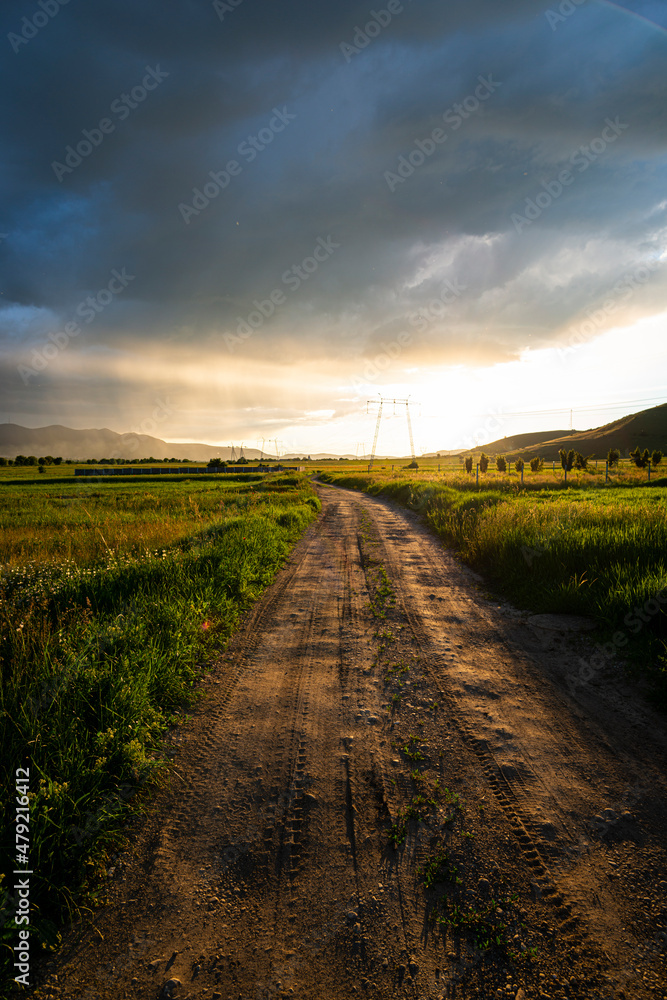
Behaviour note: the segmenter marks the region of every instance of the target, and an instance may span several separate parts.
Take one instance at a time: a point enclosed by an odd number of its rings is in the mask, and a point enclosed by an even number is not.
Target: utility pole
[[[409,411],[410,401],[409,397],[405,399],[393,399],[380,397],[379,400],[367,400],[367,413],[369,406],[379,403],[379,407],[375,430],[373,445],[368,470],[370,472],[374,463],[381,419],[384,404],[393,404],[395,413],[395,404],[406,405],[406,415],[412,461],[414,462],[416,457],[415,452],[411,420]]]

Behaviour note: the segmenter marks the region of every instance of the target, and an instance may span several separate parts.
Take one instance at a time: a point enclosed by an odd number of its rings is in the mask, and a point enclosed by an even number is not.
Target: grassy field
[[[0,659],[2,667],[0,694],[0,777],[3,795],[2,844],[2,954],[6,961],[16,937],[12,868],[16,867],[14,800],[16,768],[29,768],[31,902],[31,932],[46,942],[56,942],[58,923],[94,899],[110,853],[117,848],[119,827],[165,770],[160,738],[196,698],[197,685],[216,651],[223,647],[243,613],[271,581],[292,546],[319,510],[319,503],[305,477],[272,476],[260,481],[217,479],[89,482],[72,477],[12,476],[9,469],[0,480]]]
[[[452,547],[467,564],[482,572],[493,588],[522,607],[538,612],[583,614],[594,618],[599,625],[603,661],[625,660],[629,670],[648,679],[656,699],[667,706],[667,487],[659,486],[612,485],[605,487],[580,481],[566,487],[536,483],[532,490],[497,478],[477,487],[470,477],[453,478],[403,473],[399,476],[337,473],[322,473],[323,481],[387,497],[420,512],[448,546]]]

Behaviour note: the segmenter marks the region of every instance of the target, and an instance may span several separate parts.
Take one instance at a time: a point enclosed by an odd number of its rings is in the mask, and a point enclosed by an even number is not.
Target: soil
[[[59,955],[41,973],[40,997],[241,1000],[281,997],[318,998],[630,998],[667,997],[665,962],[667,934],[667,726],[606,661],[591,660],[591,637],[570,622],[538,621],[488,595],[481,579],[458,563],[412,513],[364,495],[318,486],[324,508],[206,680],[204,700],[192,719],[171,736],[174,774],[109,874],[108,902],[85,928],[73,929]]]

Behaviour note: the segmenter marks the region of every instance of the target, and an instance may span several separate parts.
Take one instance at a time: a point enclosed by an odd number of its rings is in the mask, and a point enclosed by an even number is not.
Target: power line
[[[648,398],[628,400],[621,403],[596,404],[531,411],[501,411],[470,414],[471,418],[486,417],[499,417],[534,416],[563,413],[568,414],[572,411],[577,412],[584,412],[601,410],[620,409],[637,403],[656,402],[665,403],[667,392],[661,396]]]

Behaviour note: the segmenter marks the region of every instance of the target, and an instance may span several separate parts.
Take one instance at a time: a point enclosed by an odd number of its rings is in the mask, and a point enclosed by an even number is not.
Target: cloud
[[[244,379],[269,358],[275,381],[285,380],[288,366],[331,365],[353,375],[385,339],[407,329],[414,335],[401,364],[488,364],[517,357],[527,344],[552,344],[628,270],[661,253],[665,236],[664,33],[636,15],[660,17],[654,4],[636,2],[629,13],[591,0],[555,29],[533,2],[406,3],[366,48],[346,62],[339,47],[369,20],[372,5],[347,2],[331,5],[243,0],[221,19],[212,3],[190,1],[170,8],[151,0],[87,5],[68,3],[15,53],[8,40],[0,74],[7,126],[6,159],[0,208],[3,320],[0,330],[9,392],[37,415],[59,406],[68,386],[69,353],[80,361],[81,411],[93,416],[110,358],[120,352],[141,371],[140,358],[214,356],[225,371],[233,364],[224,342],[294,266],[309,256],[320,237],[341,246],[238,350],[245,360]],[[80,301],[104,287],[113,268],[137,274],[132,286],[42,380],[39,406],[22,394],[10,367],[53,328],[66,324]],[[241,165],[224,189],[186,223],[179,209],[232,161]],[[511,219],[555,183],[569,163],[574,181],[519,232]],[[571,166],[573,155],[597,140],[609,119],[628,125],[582,172]],[[106,119],[114,125],[69,174],[52,168]],[[625,306],[629,319],[665,307],[664,282],[654,282]],[[3,38],[18,31],[32,9],[12,0],[2,6]],[[134,392],[130,365],[122,378],[116,375],[105,406],[119,405]],[[291,115],[289,125],[266,140],[277,110]],[[159,86],[137,99],[150,70],[161,73]],[[466,288],[440,308],[446,281]],[[391,191],[384,176],[403,165],[404,175]],[[474,100],[482,79],[498,81],[483,99]],[[446,137],[424,154],[438,128]]]

